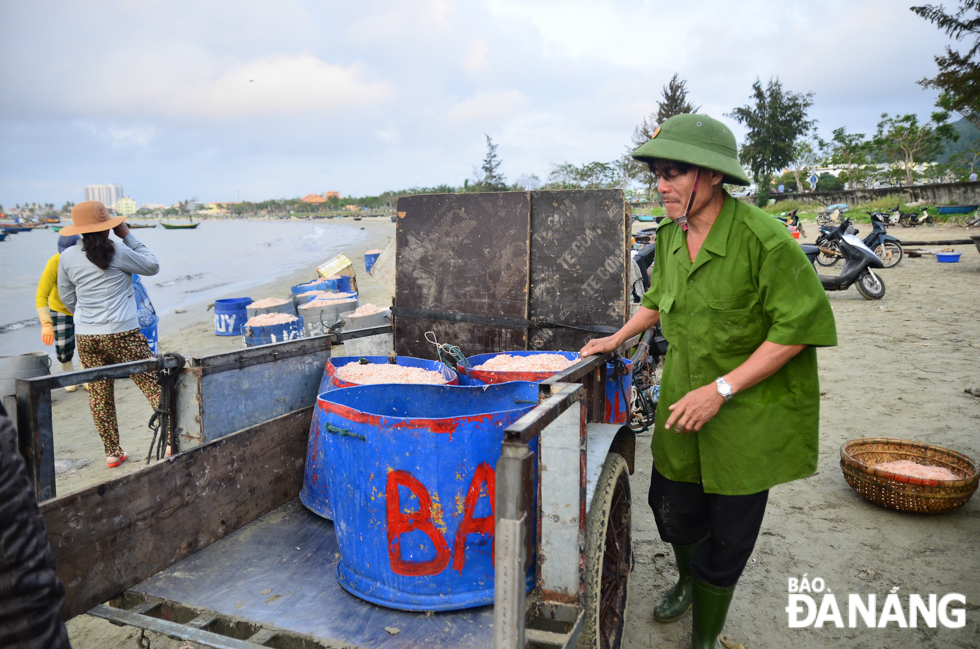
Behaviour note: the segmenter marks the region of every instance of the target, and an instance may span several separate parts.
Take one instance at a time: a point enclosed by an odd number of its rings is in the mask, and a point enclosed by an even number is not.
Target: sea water
[[[306,268],[310,269],[310,279],[316,277],[315,266],[327,261],[364,237],[360,230],[344,224],[296,221],[208,221],[193,230],[133,229],[132,233],[155,255],[160,264],[159,274],[142,280],[161,319],[161,334],[165,333],[169,313],[228,297],[249,297],[260,299],[270,295],[252,295],[251,289]],[[46,262],[57,250],[58,233],[48,229],[10,235],[0,243],[0,357],[35,351],[48,351],[54,360],[54,346],[46,347],[41,343],[35,301],[37,285]],[[124,245],[112,234],[113,243]]]

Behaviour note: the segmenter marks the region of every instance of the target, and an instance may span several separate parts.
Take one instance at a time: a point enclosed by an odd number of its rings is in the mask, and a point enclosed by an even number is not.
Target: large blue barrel
[[[315,412],[308,439],[307,461],[305,466],[304,485],[300,495],[301,502],[313,512],[327,519],[333,519],[330,497],[326,476],[327,466],[324,460],[324,448],[326,431],[317,427],[317,416]],[[326,363],[324,373],[318,390],[318,394],[341,388],[352,387],[356,384],[342,380],[336,376],[337,369],[351,363],[359,362],[363,359],[373,364],[389,364],[388,356],[368,356],[366,357],[338,357],[329,359]],[[407,367],[416,367],[427,370],[441,372],[449,385],[458,385],[457,374],[438,361],[399,356],[396,360],[396,364]],[[320,410],[318,404],[314,410]]]
[[[538,385],[527,382],[510,383],[472,388],[426,385],[368,385],[330,391],[319,396],[315,425],[326,432],[323,452],[329,491],[345,495],[332,503],[336,533],[341,555],[336,574],[341,586],[359,598],[388,607],[407,610],[443,611],[492,604],[494,596],[494,569],[493,564],[495,471],[505,428],[537,404]],[[529,591],[534,582],[535,559],[527,562],[526,584]]]
[[[248,347],[285,342],[305,337],[303,317],[298,317],[293,321],[288,323],[257,327],[245,325],[242,329],[242,336],[244,344]]]
[[[370,272],[376,262],[382,251],[383,250],[374,250],[370,251],[366,251],[364,254],[364,258],[365,268],[368,273]]]
[[[476,355],[466,358],[472,368],[460,370],[465,375],[460,378],[461,385],[485,384],[493,384],[511,381],[540,381],[552,377],[556,372],[552,371],[528,372],[483,370],[478,367],[492,358],[502,354],[524,357],[545,354],[557,354],[577,363],[580,359],[579,352],[547,351],[512,351]],[[605,393],[605,422],[610,423],[628,424],[630,398],[632,383],[632,362],[624,358],[625,372],[618,375],[613,363],[606,363],[607,377]]]
[[[214,306],[214,316],[215,334],[221,336],[241,335],[242,327],[247,319],[246,307],[254,300],[248,297],[215,300]]]
[[[351,277],[347,275],[339,275],[336,281],[337,285],[337,290],[341,292],[351,292],[352,288]]]
[[[605,423],[627,424],[629,420],[632,382],[632,362],[627,359],[623,359],[625,369],[617,370],[614,364],[607,364],[605,399]]]
[[[580,361],[580,354],[576,352],[550,351],[509,351],[504,352],[481,354],[466,358],[472,368],[464,371],[469,377],[488,384],[501,383],[511,381],[539,381],[549,378],[554,375],[556,371],[528,372],[509,372],[475,369],[492,358],[504,354],[509,356],[526,357],[546,354],[563,356],[574,363]]]
[[[296,295],[313,290],[320,290],[324,291],[336,289],[332,288],[327,280],[323,278],[319,278],[310,282],[299,285],[292,286],[290,290],[292,295]]]

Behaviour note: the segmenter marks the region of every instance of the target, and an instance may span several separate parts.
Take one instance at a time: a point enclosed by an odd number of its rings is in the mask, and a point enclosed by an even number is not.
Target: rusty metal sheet
[[[400,198],[397,204],[396,307],[524,319],[528,318],[530,194],[526,192],[504,192],[443,195],[421,195]],[[439,341],[458,345],[469,355],[498,351],[526,349],[527,331],[521,328],[465,323],[453,323],[431,319],[395,316],[395,351],[401,355],[435,358],[435,349],[423,338],[426,331],[434,331]]]
[[[621,190],[581,190],[577,191],[536,191],[531,194],[530,318],[539,322],[552,322],[574,325],[593,325],[622,326],[628,318],[628,275],[630,224],[627,207]],[[541,327],[530,330],[528,350],[576,351],[597,334],[572,329]]]

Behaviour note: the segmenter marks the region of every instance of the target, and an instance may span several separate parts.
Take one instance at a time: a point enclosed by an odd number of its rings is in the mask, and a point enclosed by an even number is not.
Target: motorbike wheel
[[[869,268],[865,274],[861,276],[855,284],[855,286],[859,294],[866,299],[871,300],[881,299],[885,293],[885,285],[882,279],[878,276]]]
[[[797,228],[802,238],[806,238],[806,234],[803,226],[802,221],[800,221],[797,226]]]
[[[903,228],[908,228],[912,227],[912,225],[909,218],[907,217],[902,217],[899,219],[899,223]]]
[[[821,266],[828,267],[835,265],[840,260],[841,256],[829,255],[821,251],[816,258],[816,262]],[[835,242],[828,242],[825,240],[822,241],[818,240],[817,245],[821,247],[830,249],[839,252],[839,245]]]
[[[935,227],[936,225],[936,221],[930,216],[929,216],[923,221],[930,227]]]
[[[900,245],[894,242],[888,242],[880,244],[874,249],[874,253],[882,260],[885,268],[890,268],[898,264],[902,259],[904,255],[904,250]]]

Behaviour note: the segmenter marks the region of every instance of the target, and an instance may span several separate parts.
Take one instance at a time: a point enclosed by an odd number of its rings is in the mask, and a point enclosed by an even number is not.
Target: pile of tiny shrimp
[[[352,317],[359,317],[381,313],[387,310],[370,303],[367,303],[349,314]]]
[[[254,316],[247,321],[245,326],[256,327],[263,327],[273,325],[290,323],[299,319],[296,316],[284,313],[267,313]]]
[[[283,305],[288,301],[280,298],[270,297],[261,300],[255,301],[248,305],[251,308],[266,308]]]
[[[906,476],[934,480],[959,480],[961,477],[944,467],[925,465],[909,460],[896,460],[875,465],[874,468],[879,469]]]
[[[576,362],[558,354],[538,354],[526,356],[514,356],[507,354],[501,354],[491,358],[482,364],[473,368],[475,370],[503,372],[531,372],[560,371],[568,368]]]
[[[307,309],[344,303],[353,301],[353,298],[346,297],[344,298],[318,298],[298,307],[301,309]]]
[[[298,297],[313,296],[325,296],[332,295],[335,293],[331,291],[316,290],[312,290],[301,293],[297,295]]]
[[[337,378],[350,383],[361,384],[383,384],[387,383],[410,384],[446,384],[447,380],[441,372],[385,363],[375,363],[363,364],[352,362],[337,369],[336,374]]]

